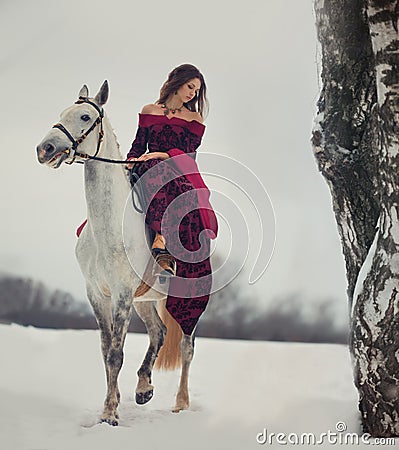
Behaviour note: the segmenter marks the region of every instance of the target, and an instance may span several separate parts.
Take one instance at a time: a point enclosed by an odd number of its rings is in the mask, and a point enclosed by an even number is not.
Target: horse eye
[[[90,116],[88,115],[82,115],[81,117],[81,121],[82,120],[86,122],[90,120]]]

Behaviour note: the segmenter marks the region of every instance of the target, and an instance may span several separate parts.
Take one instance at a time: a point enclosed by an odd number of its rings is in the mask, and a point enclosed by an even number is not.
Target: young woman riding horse
[[[138,129],[127,158],[131,163],[127,167],[135,172],[141,181],[146,211],[145,221],[155,235],[152,245],[152,255],[161,268],[160,276],[175,275],[170,281],[166,308],[179,324],[184,334],[191,335],[208,302],[212,275],[210,260],[210,240],[217,236],[217,222],[216,217],[209,203],[209,192],[200,175],[195,161],[197,149],[201,143],[205,128],[203,117],[207,109],[206,88],[204,77],[197,68],[189,64],[184,64],[171,71],[161,89],[159,98],[155,103],[144,106],[139,116]],[[187,195],[189,191],[196,192],[196,195]]]

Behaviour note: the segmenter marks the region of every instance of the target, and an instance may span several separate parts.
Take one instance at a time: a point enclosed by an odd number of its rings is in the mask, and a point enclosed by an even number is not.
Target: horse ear
[[[88,98],[89,94],[88,86],[84,85],[83,86],[79,92],[78,97],[81,97]]]
[[[94,99],[96,103],[100,106],[104,105],[107,101],[109,93],[109,87],[108,82],[109,81],[105,80],[99,91]]]

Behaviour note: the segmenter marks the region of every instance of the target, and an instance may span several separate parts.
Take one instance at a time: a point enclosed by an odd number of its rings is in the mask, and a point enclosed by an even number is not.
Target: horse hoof
[[[173,413],[178,413],[185,410],[189,409],[189,402],[184,401],[176,404],[174,408],[172,410]]]
[[[145,404],[151,400],[153,396],[153,390],[148,390],[150,391],[142,392],[137,392],[136,395],[136,403],[141,405]]]
[[[118,422],[117,418],[101,418],[100,424],[101,423],[106,423],[111,426],[118,426]]]
[[[186,407],[174,407],[171,412],[174,413],[181,413],[179,412],[189,409]]]

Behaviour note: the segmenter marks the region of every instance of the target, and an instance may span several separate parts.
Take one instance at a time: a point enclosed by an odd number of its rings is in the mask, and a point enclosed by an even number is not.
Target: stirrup
[[[151,253],[155,260],[152,273],[154,276],[158,276],[160,284],[164,284],[167,277],[171,277],[176,275],[176,263],[175,259],[166,249],[156,248],[152,248]]]

